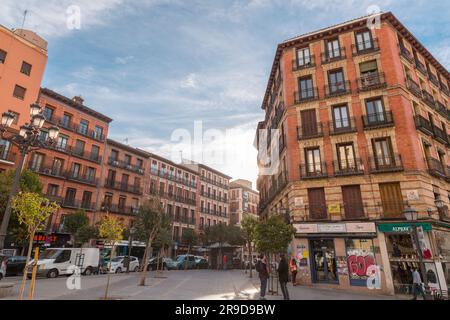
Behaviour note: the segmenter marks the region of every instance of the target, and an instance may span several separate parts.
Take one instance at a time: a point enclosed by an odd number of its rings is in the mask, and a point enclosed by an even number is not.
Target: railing
[[[226,203],[228,203],[228,197],[220,197],[216,195],[215,197],[213,194],[209,194],[206,192],[201,192],[200,195],[204,197],[206,197],[210,199]]]
[[[437,110],[442,116],[447,117],[448,117],[448,111],[445,105],[439,101],[437,99],[436,101],[436,108]]]
[[[62,179],[66,179],[66,177],[62,168],[56,168],[51,164],[42,164],[39,166],[35,166],[34,167],[32,163],[29,163],[29,170],[30,170],[36,173],[44,175]]]
[[[311,221],[318,221],[327,220],[329,219],[327,205],[325,204],[310,204],[306,206],[306,209],[308,213],[308,220]]]
[[[258,210],[259,208],[259,213],[262,213],[268,205],[269,203],[273,201],[276,196],[287,186],[288,182],[284,177],[279,177],[276,181],[275,185],[274,185],[270,188],[266,198],[261,198]]]
[[[95,203],[88,202],[80,200],[68,199],[61,197],[46,195],[45,197],[49,199],[50,201],[55,202],[61,205],[61,207],[65,208],[74,209],[82,209],[88,211],[95,211]]]
[[[4,161],[8,162],[15,163],[16,158],[16,154],[11,152],[10,150],[7,152],[5,152],[1,147],[0,149],[0,161]]]
[[[275,115],[273,119],[273,127],[277,128],[283,116],[284,112],[284,104],[280,104],[276,110]]]
[[[311,101],[317,100],[319,97],[318,93],[318,89],[315,87],[312,88],[303,90],[294,93],[294,98],[295,104],[298,104]]]
[[[431,107],[434,108],[436,107],[435,101],[433,96],[425,90],[422,90],[422,98],[425,103]]]
[[[71,121],[67,123],[62,119],[64,118],[56,117],[52,117],[52,119],[48,121],[54,124],[56,124],[65,129],[79,134],[81,135],[100,142],[104,142],[106,138],[106,136],[102,134],[103,135],[99,135],[93,130],[85,130],[87,131],[82,130],[80,126],[76,124],[75,124]]]
[[[449,87],[442,82],[440,82],[440,87],[443,92],[448,96],[450,96],[450,92]]]
[[[134,215],[138,214],[139,210],[139,208],[136,208],[132,206],[125,206],[112,204],[110,205],[105,205],[103,204],[100,211],[114,213],[125,215]]]
[[[135,194],[142,194],[143,192],[141,187],[139,186],[131,185],[127,183],[118,182],[109,180],[110,179],[106,179],[105,182],[104,186],[105,188],[114,189],[120,191],[127,192]]]
[[[434,130],[429,120],[420,115],[416,115],[418,116],[415,116],[415,120],[416,128],[426,134],[429,135],[433,136],[434,134]]]
[[[325,86],[325,94],[327,98],[339,96],[349,94],[351,93],[351,85],[350,81],[342,81],[344,82],[340,82]]]
[[[201,207],[200,212],[205,214],[214,215],[220,217],[227,217],[227,214],[224,212],[220,212],[217,210],[210,209],[204,208],[202,208]]]
[[[400,48],[400,52],[401,56],[403,56],[408,62],[413,63],[414,63],[414,58],[410,51],[407,49],[402,45],[400,45],[399,48]]]
[[[196,224],[196,219],[194,218],[189,218],[191,217],[185,218],[187,217],[181,216],[177,217],[176,215],[172,215],[172,220],[173,222],[182,223],[195,226]]]
[[[300,178],[303,179],[318,179],[327,178],[328,176],[327,170],[327,166],[326,162],[320,162],[322,163],[308,164],[301,164],[300,167]]]
[[[322,64],[325,64],[330,63],[336,61],[342,60],[346,58],[346,51],[344,47],[330,51],[332,52],[330,52],[327,48],[326,51],[321,54],[322,60]]]
[[[358,80],[358,85],[359,91],[365,91],[382,88],[387,86],[384,73],[382,73],[376,72],[360,78]]]
[[[417,59],[415,59],[415,65],[418,71],[419,70],[423,75],[427,76],[428,74],[427,70],[424,64],[422,63]]]
[[[98,179],[94,177],[89,176],[85,174],[76,174],[75,172],[71,171],[66,171],[65,176],[67,180],[69,180],[85,184],[90,184],[88,185],[96,186],[98,181]]]
[[[367,114],[369,115],[362,116],[363,120],[363,124],[365,129],[374,129],[392,126],[394,125],[394,121],[392,111],[384,111],[386,112]]]
[[[407,87],[413,94],[419,98],[422,98],[422,91],[419,85],[413,80],[409,77],[407,77]]]
[[[426,158],[426,161],[428,165],[428,170],[431,175],[441,178],[446,178],[447,176],[446,168],[445,168],[439,160],[432,158]]]
[[[52,150],[70,155],[75,157],[94,162],[98,164],[102,162],[102,157],[97,153],[92,153],[92,151],[87,151],[70,146],[67,145],[63,146],[53,145],[51,146],[46,146],[47,149]]]
[[[435,86],[440,87],[440,83],[438,79],[433,73],[429,72],[428,73],[428,78]]]
[[[200,176],[200,179],[205,182],[212,184],[224,189],[229,189],[229,186],[218,182],[203,176]]]
[[[364,174],[364,167],[363,163],[361,159],[350,159],[345,162],[339,161],[334,161],[333,163],[334,171],[334,175],[337,176],[343,176],[360,175]]]
[[[314,67],[315,65],[315,57],[314,55],[310,55],[308,60],[305,56],[304,61],[299,61],[298,59],[294,59],[292,63],[293,65],[293,71],[296,71],[308,68]]]
[[[313,138],[323,137],[323,124],[319,122],[315,125],[317,126],[312,126],[315,124],[306,124],[297,128],[298,138],[298,140],[312,139]]]
[[[448,144],[448,136],[446,132],[445,132],[441,129],[435,126],[433,128],[434,134],[434,138],[440,142],[444,144]]]
[[[341,119],[337,120],[336,118],[333,122],[329,122],[329,127],[330,135],[336,135],[355,132],[357,131],[355,123],[355,119],[356,118],[352,117],[351,118]]]
[[[131,164],[124,161],[121,161],[110,157],[108,160],[108,165],[115,167],[124,169],[138,174],[143,175],[145,171],[144,168],[135,165],[131,165]]]
[[[395,154],[394,155],[382,157],[381,156],[371,157],[369,158],[370,166],[370,172],[373,173],[381,173],[392,172],[403,171],[403,167],[401,155]]]
[[[353,45],[352,44],[352,48],[353,56],[361,55],[378,51],[380,50],[378,42],[378,39],[374,38],[374,39],[367,41],[359,42]]]
[[[169,173],[170,172],[164,172],[161,170],[153,169],[153,167],[151,170],[151,174],[159,176],[161,178],[162,178],[178,183],[182,184],[188,187],[197,188],[197,183],[190,181],[182,177],[177,176]]]

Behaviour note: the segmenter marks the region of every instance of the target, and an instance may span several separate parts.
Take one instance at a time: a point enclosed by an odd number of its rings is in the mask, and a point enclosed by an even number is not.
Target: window
[[[373,142],[373,148],[375,157],[375,161],[378,168],[381,167],[388,167],[392,166],[394,161],[392,151],[392,147],[390,138],[379,138],[377,139],[373,139],[372,144]]]
[[[136,163],[137,168],[142,169],[143,167],[143,161],[142,159],[138,159],[137,158]],[[165,165],[164,168],[165,170]]]
[[[21,73],[26,74],[24,75],[30,76],[32,67],[32,65],[24,61],[22,64],[21,69]]]
[[[62,170],[64,165],[64,161],[63,159],[55,158],[53,162],[52,171],[52,175],[59,176],[63,175],[62,174]]]
[[[19,121],[20,114],[11,110],[8,110],[8,112],[14,115],[14,119],[13,124],[18,124],[18,119]]]
[[[404,205],[403,198],[401,190],[400,183],[396,182],[392,183],[384,183],[379,185],[381,199],[382,201],[383,213],[385,217],[404,217],[403,210],[404,212]]]
[[[356,34],[356,44],[358,52],[372,49],[373,47],[372,37],[370,31],[367,30],[367,31],[360,32]]]
[[[344,171],[352,170],[356,169],[356,164],[353,143],[348,143],[344,144],[338,144],[337,147],[337,153],[339,165],[339,170]]]
[[[13,92],[13,96],[16,98],[23,100],[25,99],[26,90],[27,89],[18,85],[16,85]]]
[[[326,201],[325,192],[324,188],[315,188],[313,189],[308,189],[308,204],[309,214],[311,219],[326,219],[328,214],[327,213]]]
[[[378,99],[370,100],[366,101],[366,105],[368,120],[369,124],[378,123],[382,123],[386,121],[386,120],[383,103],[381,99],[377,98]]]
[[[76,140],[76,143],[74,152],[78,155],[82,156],[84,153],[85,146],[85,142],[80,140]]]
[[[87,135],[88,132],[89,122],[85,120],[81,120],[80,123],[80,125],[78,131],[80,134]]]
[[[111,156],[110,154],[111,161],[117,161],[118,159],[118,151],[114,150],[111,150]]]
[[[58,185],[50,184],[48,185],[47,194],[49,196],[54,197],[58,196],[59,187]]]
[[[110,194],[106,194],[104,198],[103,207],[103,209],[107,209],[109,210],[111,208],[112,204],[112,195]]]
[[[4,52],[6,51],[0,49],[0,63],[3,64],[4,64],[6,60],[7,52]]]
[[[301,111],[302,132],[303,137],[314,136],[318,134],[318,126],[316,117],[316,113],[315,109],[311,109],[309,110],[305,110]]]
[[[306,66],[311,64],[311,58],[310,51],[309,47],[307,48],[297,49],[297,66],[299,67]]]
[[[80,175],[81,169],[81,165],[77,163],[74,163],[72,166],[72,178],[78,178]]]
[[[305,99],[312,98],[314,97],[313,82],[312,78],[311,76],[307,76],[309,77],[299,78],[298,83],[299,81],[299,87],[300,99]]]
[[[102,140],[103,138],[103,128],[98,126],[95,126],[94,133],[94,137],[95,139]]]
[[[346,105],[340,105],[342,106],[337,106],[333,107],[333,118],[334,128],[337,132],[341,129],[345,129],[350,127],[350,122],[348,112],[348,106]]]
[[[126,197],[121,196],[119,199],[118,206],[118,207],[120,210],[124,210],[126,206]]]
[[[66,128],[70,128],[72,120],[72,116],[68,114],[65,113],[63,116],[61,123],[61,127],[62,126]]]
[[[116,176],[116,171],[112,170],[110,170],[108,171],[107,184],[109,186],[113,186],[115,182]]]
[[[45,129],[41,129],[40,135],[39,136],[39,140],[42,142],[44,142],[48,140],[48,131]]]
[[[57,149],[62,151],[66,151],[67,149],[68,141],[68,137],[60,134],[58,137],[58,140],[56,146]]]
[[[320,150],[319,148],[316,148],[312,149],[307,149],[305,150],[306,158],[306,165],[307,173],[310,174],[321,173],[322,171],[321,159]]]
[[[99,156],[100,148],[98,146],[94,145],[92,145],[91,152],[91,160],[97,161],[99,160]]]
[[[66,205],[74,205],[76,196],[76,189],[71,188],[67,188],[66,192],[65,201],[64,201]]]
[[[339,58],[341,55],[339,41],[338,39],[327,40],[327,57],[330,59],[335,58]]]
[[[121,185],[122,183],[122,188],[127,188],[129,181],[129,175],[125,174],[122,175]]]
[[[363,78],[367,78],[374,74],[378,73],[378,69],[376,60],[371,60],[373,61],[369,61],[361,63],[359,65],[361,76]]]
[[[328,77],[329,79],[329,83],[330,93],[345,91],[345,86],[343,70],[342,69],[338,69],[338,70],[329,71]]]
[[[33,156],[30,166],[30,169],[34,171],[40,171],[41,166],[44,158],[44,155],[37,153],[36,152]]]
[[[86,191],[83,192],[82,203],[82,208],[89,209],[91,208],[92,194],[92,192]]]
[[[6,160],[8,158],[8,154],[10,149],[11,144],[9,141],[5,140],[4,140],[0,138],[0,159]]]
[[[129,155],[125,155],[124,161],[125,163],[125,165],[130,165],[131,163],[131,156]]]
[[[86,170],[86,180],[91,181],[91,182],[95,180],[96,170],[96,169],[92,167],[88,167]]]

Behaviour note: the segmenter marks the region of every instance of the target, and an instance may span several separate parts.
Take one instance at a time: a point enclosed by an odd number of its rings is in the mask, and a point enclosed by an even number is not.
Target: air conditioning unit
[[[139,169],[139,173],[144,174],[144,169]]]
[[[126,169],[131,170],[133,169],[132,165],[126,165]]]
[[[119,166],[119,161],[113,161],[113,165],[115,166]]]
[[[52,175],[52,170],[50,169],[46,169],[42,172],[47,175]]]

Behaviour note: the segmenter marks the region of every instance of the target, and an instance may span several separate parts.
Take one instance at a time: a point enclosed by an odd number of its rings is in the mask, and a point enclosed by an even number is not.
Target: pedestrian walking
[[[265,295],[266,295],[267,283],[269,275],[269,269],[267,265],[266,258],[265,254],[261,254],[258,261],[256,265],[256,269],[259,275],[260,283],[260,300],[266,300]]]
[[[297,286],[296,279],[298,271],[297,262],[295,258],[293,256],[290,261],[290,269],[292,276],[292,280],[293,286]]]
[[[412,274],[413,280],[413,300],[417,300],[417,296],[419,292],[425,301],[426,299],[426,298],[422,285],[422,280],[417,268],[413,268]]]
[[[289,295],[288,289],[287,288],[287,284],[289,281],[289,267],[284,254],[280,254],[280,260],[278,266],[278,274],[280,285],[284,299],[285,300],[290,300]]]
[[[223,258],[223,268],[226,272],[227,268],[228,256],[226,255],[224,255]]]

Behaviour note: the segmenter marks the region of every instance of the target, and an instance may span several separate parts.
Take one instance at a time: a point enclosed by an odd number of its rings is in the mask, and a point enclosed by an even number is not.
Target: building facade
[[[18,29],[16,30],[10,30],[0,25],[0,114],[7,112],[13,112],[16,117],[11,129],[16,131],[30,119],[30,105],[36,102],[38,97],[41,83],[47,60],[47,42],[31,31]],[[17,155],[17,152],[13,150],[9,142],[0,139],[0,171],[8,170],[14,167]]]
[[[242,219],[246,216],[250,216],[258,220],[258,214],[259,196],[258,192],[252,189],[252,182],[250,181],[240,179],[230,182],[230,197],[229,201],[230,215],[230,224],[240,226]]]
[[[304,284],[372,292],[367,287],[368,274],[375,271],[374,266],[381,266],[381,291],[390,294],[408,292],[410,268],[419,267],[427,273],[427,285],[446,291],[450,280],[450,216],[448,212],[450,187],[449,154],[450,142],[447,129],[449,124],[450,74],[429,52],[390,12],[381,15],[381,26],[371,29],[367,27],[367,17],[330,27],[285,41],[278,46],[263,105],[266,115],[265,120],[257,125],[259,129],[280,129],[279,140],[264,144],[258,129],[257,137],[259,149],[266,148],[271,156],[279,155],[278,170],[273,174],[259,176],[258,183],[261,198],[259,214],[263,219],[271,215],[289,212],[298,233],[289,250],[299,261],[299,281]],[[414,226],[418,227],[422,254],[413,248],[411,233]],[[406,220],[404,213],[405,209],[417,210],[420,221],[413,223]],[[266,169],[267,164],[260,160],[260,170]]]

